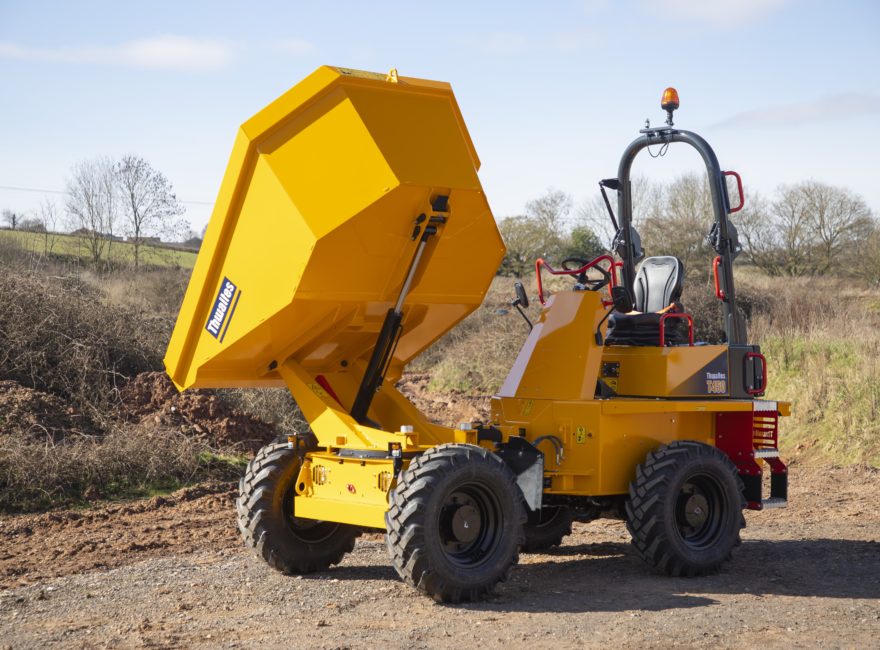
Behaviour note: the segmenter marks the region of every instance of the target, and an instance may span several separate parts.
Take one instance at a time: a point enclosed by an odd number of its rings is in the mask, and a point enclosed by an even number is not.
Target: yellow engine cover
[[[430,243],[404,307],[403,330],[388,376],[393,378],[407,362],[481,304],[505,250],[477,175],[479,161],[449,84],[445,83],[323,66],[241,126],[165,359],[166,369],[178,388],[281,384],[277,366],[290,358],[314,374],[360,367],[368,359],[385,314],[395,302],[417,244],[412,238],[418,215],[430,215],[436,196],[448,196],[448,219]]]

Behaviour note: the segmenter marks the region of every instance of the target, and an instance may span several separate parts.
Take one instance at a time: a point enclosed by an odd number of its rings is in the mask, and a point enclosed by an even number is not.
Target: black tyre
[[[294,483],[300,469],[300,458],[286,442],[264,446],[249,464],[239,486],[239,496],[237,501],[238,525],[246,545],[275,569],[287,574],[300,574],[323,570],[341,561],[345,554],[353,550],[355,541],[361,530],[351,525],[296,518],[293,514]]]
[[[396,489],[392,493],[386,519],[386,542],[393,566],[404,581],[439,601],[446,602],[473,601],[492,593],[497,583],[507,579],[511,567],[517,563],[526,518],[522,497],[513,474],[501,459],[486,449],[473,445],[445,444],[431,449],[413,460],[406,471],[401,473]]]
[[[524,542],[521,548],[522,552],[540,552],[560,545],[565,536],[571,534],[573,517],[571,509],[565,506],[547,506],[534,513],[529,513],[528,520],[524,527]]]
[[[743,486],[735,466],[723,452],[708,445],[691,441],[675,441],[648,454],[646,461],[637,468],[636,480],[630,484],[630,494],[626,506],[627,524],[636,552],[654,569],[675,576],[689,576],[704,575],[716,572],[724,562],[730,559],[733,548],[740,544],[740,530],[746,525],[742,512],[746,504],[743,495]]]

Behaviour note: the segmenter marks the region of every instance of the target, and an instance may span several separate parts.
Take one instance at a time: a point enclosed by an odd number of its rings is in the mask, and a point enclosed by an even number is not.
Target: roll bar
[[[716,155],[707,141],[695,133],[666,126],[641,129],[642,135],[629,144],[624,152],[619,165],[617,179],[602,182],[605,186],[617,190],[619,226],[614,244],[615,250],[622,260],[622,284],[634,297],[635,266],[644,256],[639,237],[632,224],[632,188],[630,176],[632,165],[637,154],[642,150],[653,145],[665,145],[677,142],[688,144],[698,151],[704,161],[709,180],[714,216],[714,223],[707,239],[721,260],[715,266],[723,301],[724,322],[728,344],[745,344],[747,338],[746,327],[736,308],[736,296],[732,268],[734,259],[740,251],[736,229],[728,219],[730,207],[724,173],[720,168]]]

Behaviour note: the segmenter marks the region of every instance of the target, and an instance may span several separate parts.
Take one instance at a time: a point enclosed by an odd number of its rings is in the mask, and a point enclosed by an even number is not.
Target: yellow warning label
[[[320,397],[323,398],[330,397],[326,392],[319,384],[315,383],[309,383],[308,385],[311,390]]]
[[[616,392],[617,392],[618,388],[618,378],[607,377],[602,379],[609,388]]]
[[[586,439],[586,429],[582,426],[578,426],[575,430],[575,442],[579,444],[583,444]]]

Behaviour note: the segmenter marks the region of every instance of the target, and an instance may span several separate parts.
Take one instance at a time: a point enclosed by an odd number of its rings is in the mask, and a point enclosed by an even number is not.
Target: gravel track
[[[339,567],[313,576],[291,577],[278,574],[246,552],[237,540],[229,486],[206,486],[157,499],[86,510],[0,519],[0,648],[75,647],[310,647],[320,648],[427,647],[706,647],[876,647],[880,631],[880,509],[877,503],[880,471],[863,468],[808,468],[795,465],[792,470],[792,502],[788,509],[748,514],[743,544],[722,574],[701,578],[669,578],[652,574],[631,550],[624,523],[606,520],[576,525],[563,546],[549,553],[526,555],[493,599],[481,603],[452,606],[435,604],[402,583],[390,567],[381,535],[365,535]]]

